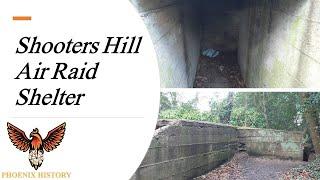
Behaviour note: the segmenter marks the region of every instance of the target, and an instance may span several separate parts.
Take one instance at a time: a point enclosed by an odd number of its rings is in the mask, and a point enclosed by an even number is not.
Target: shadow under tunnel
[[[308,84],[308,76],[315,76],[317,72],[315,66],[320,68],[320,62],[315,62],[319,55],[311,53],[320,46],[315,44],[307,48],[301,47],[306,32],[307,24],[318,27],[317,20],[312,17],[305,17],[308,15],[310,2],[306,0],[293,1],[255,0],[161,0],[150,1],[146,0],[130,0],[138,10],[150,33],[157,54],[162,88],[185,88],[189,87],[202,88],[233,88],[256,87],[289,87],[320,86],[316,83]],[[296,76],[296,69],[303,65],[304,69],[299,69],[300,75]],[[312,35],[320,38],[318,31]],[[313,66],[313,72],[307,72]]]
[[[199,20],[201,23],[200,57],[198,63],[197,72],[194,84],[194,88],[241,88],[246,87],[242,77],[240,67],[238,63],[238,48],[240,20],[239,14],[244,8],[244,0],[228,0],[224,1],[214,0],[205,0],[200,2],[199,10]],[[215,57],[209,53],[210,51],[215,52],[217,56]]]

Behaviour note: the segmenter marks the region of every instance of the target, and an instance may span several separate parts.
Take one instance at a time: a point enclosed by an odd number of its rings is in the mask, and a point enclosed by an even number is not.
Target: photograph
[[[157,55],[161,84],[161,88],[320,88],[320,83],[320,23],[319,14],[320,8],[318,0],[182,0],[129,0],[137,9],[149,32]]]
[[[43,180],[47,179],[64,180],[320,180],[320,0],[53,0],[0,0],[0,57],[1,61],[0,72],[0,180]]]
[[[320,179],[320,160],[319,156],[320,150],[320,132],[318,128],[320,121],[320,93],[314,92],[241,92],[208,90],[204,91],[194,91],[179,90],[177,91],[162,91],[160,107],[159,118],[152,142],[143,161],[131,179],[136,180],[164,179],[181,180],[189,179],[200,180],[271,180],[280,179],[284,180],[299,179],[305,180],[310,179]]]

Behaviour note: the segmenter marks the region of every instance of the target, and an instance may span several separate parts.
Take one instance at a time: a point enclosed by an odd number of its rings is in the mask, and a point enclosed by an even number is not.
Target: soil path
[[[208,173],[207,174],[194,179],[197,180],[254,180],[274,180],[279,179],[286,172],[292,168],[296,167],[305,163],[306,162],[298,161],[284,160],[253,157],[248,156],[246,153],[237,153],[231,161]]]

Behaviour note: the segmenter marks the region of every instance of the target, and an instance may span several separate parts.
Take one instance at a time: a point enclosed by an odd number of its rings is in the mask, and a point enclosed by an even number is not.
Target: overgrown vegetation
[[[305,165],[295,168],[292,169],[288,172],[283,175],[282,179],[286,180],[301,179],[320,179],[320,157],[317,158],[317,159]]]
[[[229,124],[237,126],[242,126],[260,128],[267,128],[285,130],[304,130],[307,124],[303,116],[304,109],[307,105],[309,109],[311,105],[319,110],[320,104],[320,97],[319,93],[312,93],[305,105],[301,99],[301,93],[265,93],[261,92],[255,93],[230,93],[225,99],[218,101],[216,98],[212,97],[210,104],[210,111],[201,111],[197,108],[198,100],[198,95],[186,102],[178,101],[179,93],[173,92],[168,92],[166,93],[161,93],[161,102],[159,118],[168,119],[181,119],[205,121]]]
[[[303,166],[291,170],[287,173],[283,175],[283,179],[287,180],[296,179],[320,179],[320,93],[273,93],[259,92],[245,93],[241,92],[235,93],[230,93],[223,98],[218,100],[213,94],[208,105],[209,110],[198,109],[199,101],[199,93],[187,101],[180,101],[181,94],[174,92],[168,92],[166,93],[161,93],[161,102],[159,118],[166,119],[181,119],[203,121],[228,124],[236,126],[259,128],[266,128],[284,130],[297,130],[305,132],[304,148],[308,151],[308,157],[310,154],[319,155],[317,159]]]
[[[202,111],[198,108],[199,102],[199,94],[197,94],[186,102],[178,99],[182,94],[175,92],[167,92],[165,93],[161,93],[161,102],[159,118],[164,119],[181,119],[203,121],[228,124],[236,126],[259,128],[266,128],[282,130],[297,130],[305,132],[305,142],[311,143],[316,154],[320,154],[320,99],[320,93],[289,93],[285,92],[281,93],[265,92],[256,92],[248,93],[242,92],[234,93],[230,93],[221,99],[218,99],[214,96],[210,97],[210,110]]]
[[[197,107],[198,100],[198,96],[193,99],[192,99],[187,102],[179,102],[177,99],[178,94],[175,92],[170,92],[168,93],[161,93],[159,118],[164,119],[178,119],[193,120],[202,121],[217,122],[220,120],[215,115],[209,112],[200,112],[200,111]]]

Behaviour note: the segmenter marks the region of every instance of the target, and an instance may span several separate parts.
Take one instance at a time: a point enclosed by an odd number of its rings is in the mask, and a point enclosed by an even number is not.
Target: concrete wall
[[[272,156],[280,158],[302,160],[303,158],[303,148],[302,144],[303,140],[303,132],[292,132],[275,130],[263,129],[248,129],[242,128],[238,129],[239,133],[239,142],[245,144],[245,148],[249,155],[266,156]]]
[[[228,126],[223,126],[207,123],[183,121],[175,121],[164,127],[157,129],[148,151],[141,165],[136,172],[132,179],[133,180],[167,179],[172,179],[176,180],[183,179],[189,179],[203,174],[211,170],[231,158],[236,150],[238,138],[237,137],[237,131],[235,128]]]
[[[200,23],[198,14],[198,10],[196,1],[188,0],[180,1],[182,0],[130,0],[139,12],[148,29],[154,45],[157,54],[161,84],[162,88],[192,87],[196,73],[196,69],[200,52]]]
[[[148,151],[143,161],[131,179],[132,180],[167,179],[179,180],[180,179],[189,179],[206,173],[232,158],[241,143],[245,144],[247,151],[252,155],[270,155],[282,158],[289,158],[302,160],[303,156],[300,145],[303,141],[303,135],[299,132],[289,132],[273,130],[255,129],[239,129],[235,127],[212,123],[189,121],[172,121],[162,120],[158,122],[157,129],[154,136]]]
[[[239,60],[242,72],[248,87],[316,87],[320,87],[320,28],[320,0],[247,0],[241,13],[239,41]]]

